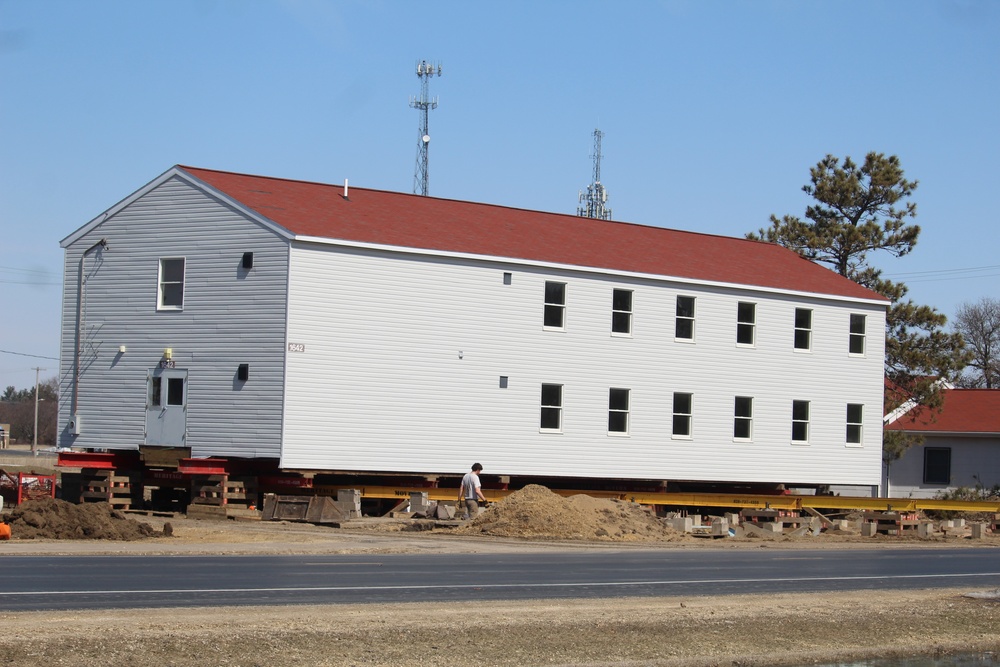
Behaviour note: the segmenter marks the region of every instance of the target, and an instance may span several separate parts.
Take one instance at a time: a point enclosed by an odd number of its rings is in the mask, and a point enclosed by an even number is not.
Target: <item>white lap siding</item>
[[[287,375],[282,466],[290,468],[458,473],[478,459],[491,474],[876,485],[880,471],[884,306],[624,276],[484,261],[303,244],[292,248],[290,275],[288,345]],[[543,329],[544,284],[547,280],[567,283],[565,331]],[[539,429],[541,384],[562,384],[562,432],[543,432]],[[631,390],[628,435],[608,434],[608,394],[611,387]],[[615,288],[633,290],[632,336],[611,335],[612,295]],[[695,342],[679,342],[673,337],[676,295],[696,298]],[[693,393],[693,433],[689,439],[672,438],[672,393]],[[754,397],[752,442],[733,442],[734,396]],[[813,309],[813,351],[801,354],[792,350],[795,306]],[[737,302],[756,303],[756,346],[747,349],[736,345]],[[791,444],[792,400],[810,401],[809,444]],[[864,440],[860,447],[846,445],[846,404],[865,405]],[[850,313],[867,314],[866,356],[848,355]],[[511,285],[504,284],[503,272],[512,273]]]

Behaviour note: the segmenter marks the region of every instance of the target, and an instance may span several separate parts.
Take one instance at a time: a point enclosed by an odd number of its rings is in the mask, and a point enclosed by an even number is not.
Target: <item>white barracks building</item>
[[[117,451],[173,447],[192,457],[267,461],[278,470],[423,475],[460,474],[480,460],[489,474],[521,479],[625,480],[877,487],[880,480],[885,298],[773,244],[626,223],[334,185],[271,178],[176,166],[65,238],[60,384],[60,447]]]

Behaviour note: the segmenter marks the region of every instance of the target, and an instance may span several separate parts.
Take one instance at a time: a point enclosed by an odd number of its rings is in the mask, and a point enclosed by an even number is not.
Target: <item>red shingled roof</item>
[[[1000,433],[1000,389],[944,389],[943,394],[943,408],[939,414],[922,407],[915,408],[887,426],[891,430],[917,431],[928,433],[940,432],[996,434]]]
[[[342,186],[231,173],[190,167],[178,168],[296,235],[525,260],[755,286],[864,299],[885,300],[881,296],[782,247],[768,243],[619,222],[353,187],[345,200]]]

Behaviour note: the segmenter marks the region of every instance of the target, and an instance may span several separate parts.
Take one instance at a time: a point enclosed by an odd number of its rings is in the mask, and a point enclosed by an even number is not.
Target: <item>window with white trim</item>
[[[673,420],[672,435],[675,437],[688,438],[692,437],[693,394],[689,393],[673,392]]]
[[[695,298],[688,296],[682,296],[678,295],[676,301],[675,339],[693,340],[695,331]]]
[[[792,441],[806,443],[809,439],[809,418],[810,406],[809,401],[793,400],[792,407]]]
[[[609,406],[608,429],[609,433],[624,434],[628,434],[629,422],[629,417],[630,389],[611,388],[609,394]]]
[[[846,444],[857,445],[863,444],[863,416],[864,408],[863,404],[847,404],[846,419]]]
[[[795,311],[794,348],[798,350],[811,350],[812,321],[812,309],[796,308]]]
[[[750,440],[752,436],[753,406],[753,397],[736,396],[735,400],[734,411],[734,439],[743,440]]]
[[[183,309],[184,297],[185,265],[185,258],[162,258],[159,260],[157,310],[178,310]]]
[[[749,302],[739,302],[737,310],[737,345],[754,346],[755,340],[756,304]]]
[[[561,431],[562,423],[563,386],[558,384],[542,384],[541,389],[541,406],[540,429],[547,431]]]
[[[552,329],[565,329],[566,288],[566,283],[546,281],[545,286],[544,327]]]
[[[849,352],[852,355],[865,355],[866,324],[866,316],[862,314],[850,314],[850,321]]]
[[[612,316],[612,333],[626,335],[631,334],[632,308],[632,301],[633,293],[631,290],[615,289],[613,291]]]

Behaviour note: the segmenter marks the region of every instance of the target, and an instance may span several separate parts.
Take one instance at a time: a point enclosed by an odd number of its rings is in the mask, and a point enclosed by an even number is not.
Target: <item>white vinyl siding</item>
[[[403,253],[297,244],[292,249],[288,342],[303,345],[305,353],[289,353],[283,465],[290,468],[421,472],[462,471],[472,451],[488,452],[491,470],[510,475],[551,475],[635,478],[813,482],[878,485],[880,464],[880,429],[867,429],[864,448],[844,447],[844,406],[849,402],[881,404],[882,368],[869,357],[853,359],[845,369],[847,312],[860,312],[856,302],[802,301],[756,291],[756,346],[752,358],[732,342],[737,302],[749,300],[743,291],[634,279],[613,281],[613,288],[632,291],[633,312],[643,312],[643,335],[627,341],[608,336],[609,277],[520,266],[512,285],[503,285],[492,262],[457,259],[428,260]],[[539,302],[547,283],[559,283],[572,298],[573,326],[557,337],[539,326]],[[698,427],[691,437],[661,444],[673,434],[672,402],[675,391],[698,395]],[[813,396],[809,448],[789,450],[789,405],[801,395]],[[790,348],[788,327],[798,306],[812,309],[817,348],[812,355],[795,355]],[[540,387],[556,379],[563,388],[560,437],[540,429]],[[675,342],[676,296],[697,298],[698,346]],[[627,436],[609,445],[609,387],[630,389]],[[734,396],[753,396],[752,447],[734,446]],[[497,376],[509,376],[508,389],[497,389]],[[872,304],[868,317],[882,317],[883,307]]]

